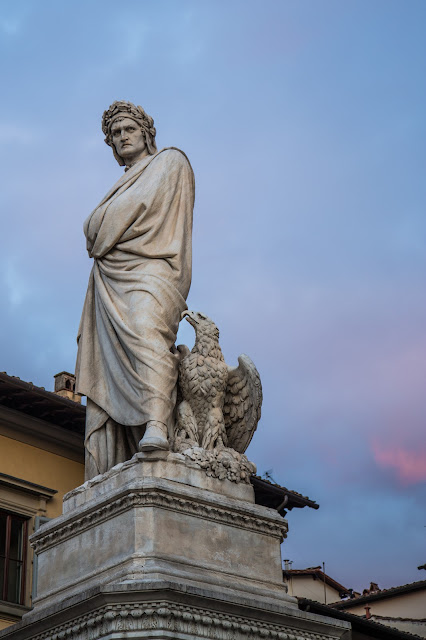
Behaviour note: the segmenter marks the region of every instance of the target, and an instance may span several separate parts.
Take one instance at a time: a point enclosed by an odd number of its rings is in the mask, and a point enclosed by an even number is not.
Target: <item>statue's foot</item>
[[[169,443],[167,437],[167,427],[163,423],[156,421],[148,421],[145,433],[139,444],[139,450],[143,452],[157,450],[169,450]]]

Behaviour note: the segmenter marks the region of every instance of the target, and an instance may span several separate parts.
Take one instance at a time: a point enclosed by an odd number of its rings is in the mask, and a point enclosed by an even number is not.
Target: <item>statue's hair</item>
[[[141,106],[137,106],[130,102],[124,101],[116,101],[103,113],[102,122],[102,130],[105,136],[105,142],[112,148],[114,156],[120,165],[124,167],[125,163],[123,158],[117,154],[115,147],[112,141],[111,128],[114,121],[128,117],[134,120],[140,126],[145,138],[148,151],[152,156],[157,150],[155,139],[156,131],[154,124],[154,119],[146,113]]]

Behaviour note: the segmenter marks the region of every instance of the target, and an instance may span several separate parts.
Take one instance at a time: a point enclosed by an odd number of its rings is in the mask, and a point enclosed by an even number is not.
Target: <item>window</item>
[[[24,604],[25,592],[24,593],[25,581],[25,566],[27,531],[27,519],[14,514],[9,513],[0,510],[0,599],[9,602],[17,604]]]

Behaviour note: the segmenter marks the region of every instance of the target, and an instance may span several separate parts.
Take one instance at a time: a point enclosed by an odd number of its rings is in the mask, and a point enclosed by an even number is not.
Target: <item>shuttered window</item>
[[[27,519],[4,511],[0,511],[0,600],[18,604],[24,604],[25,592],[25,565],[27,534]]]

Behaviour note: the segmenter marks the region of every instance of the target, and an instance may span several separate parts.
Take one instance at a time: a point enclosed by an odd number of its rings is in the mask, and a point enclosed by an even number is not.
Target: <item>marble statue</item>
[[[225,362],[219,343],[219,332],[214,322],[203,313],[190,311],[184,311],[182,315],[194,328],[196,335],[195,344],[191,352],[184,344],[177,347],[181,355],[178,383],[178,397],[173,449],[183,454],[205,469],[207,474],[237,482],[249,482],[249,475],[255,471],[255,466],[243,455],[248,446],[257,427],[261,412],[262,396],[262,388],[259,374],[252,360],[246,354],[238,357],[239,367],[229,367]]]
[[[89,256],[94,259],[79,330],[76,371],[77,391],[87,397],[86,440],[86,480],[93,477],[132,457],[139,450],[169,449],[169,434],[173,434],[173,413],[176,401],[176,386],[179,362],[179,354],[174,345],[181,315],[186,308],[186,301],[191,281],[191,243],[194,196],[194,178],[191,166],[185,154],[177,148],[166,148],[158,151],[156,147],[154,121],[141,107],[125,101],[113,103],[103,115],[101,128],[118,164],[125,167],[125,172],[86,220],[84,228]]]

